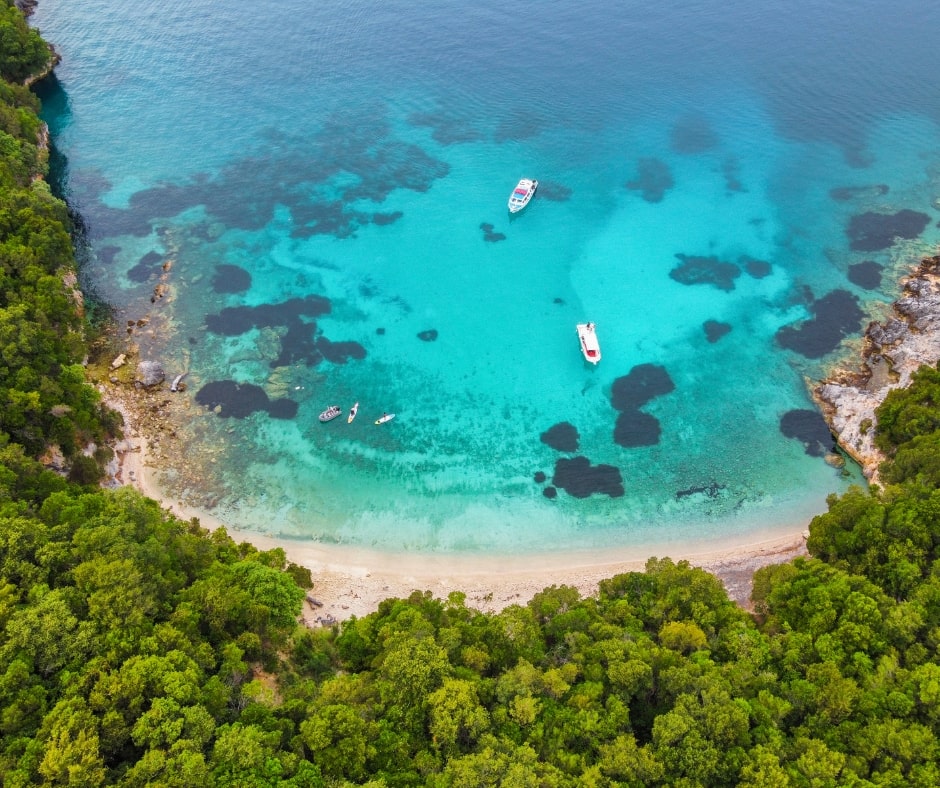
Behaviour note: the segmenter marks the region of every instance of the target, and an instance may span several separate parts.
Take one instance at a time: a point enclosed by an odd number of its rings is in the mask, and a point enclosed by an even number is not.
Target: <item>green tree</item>
[[[476,685],[463,679],[445,678],[442,686],[431,694],[428,699],[430,710],[430,730],[434,744],[446,753],[467,752],[471,746],[489,727],[488,715],[485,709],[480,705]]]
[[[923,365],[912,376],[911,382],[907,387],[892,389],[876,411],[877,425],[875,436],[875,445],[890,456],[899,447],[918,436],[929,435],[940,430],[940,367]]]
[[[344,779],[361,783],[368,775],[367,765],[377,752],[372,741],[377,730],[358,714],[354,707],[334,704],[320,708],[300,726],[300,733],[310,760],[317,765],[325,777],[337,780]]]
[[[59,702],[46,719],[40,737],[44,744],[44,754],[38,768],[39,773],[48,783],[83,788],[96,788],[104,783],[106,772],[103,761],[99,753],[97,725],[95,719],[80,700],[73,699]]]
[[[28,27],[22,14],[11,0],[5,0],[0,6],[0,77],[9,81],[21,81],[43,69],[51,58],[51,53],[36,31]]]

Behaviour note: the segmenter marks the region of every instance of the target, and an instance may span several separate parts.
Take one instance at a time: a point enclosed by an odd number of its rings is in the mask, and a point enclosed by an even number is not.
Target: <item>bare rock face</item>
[[[46,468],[64,474],[67,467],[67,462],[59,446],[50,444],[39,458],[39,462]]]
[[[874,412],[887,394],[889,386],[872,392],[854,385],[828,382],[817,387],[814,394],[828,423],[840,446],[860,464],[867,478],[873,479],[879,465],[885,456],[873,445],[875,418]]]
[[[892,317],[884,325],[874,322],[868,327],[867,335],[873,345],[881,346],[897,344],[908,331],[908,327],[906,323],[896,318]]]
[[[162,384],[166,377],[165,372],[161,364],[156,361],[140,361],[137,367],[136,382],[146,388],[150,388]]]
[[[902,283],[903,295],[893,305],[894,315],[882,324],[872,323],[866,332],[862,366],[858,371],[837,374],[815,387],[813,394],[841,447],[860,464],[867,478],[876,482],[878,465],[886,458],[873,443],[877,422],[875,411],[891,390],[908,386],[913,373],[924,364],[936,365],[940,357],[940,255],[923,259],[911,277]]]

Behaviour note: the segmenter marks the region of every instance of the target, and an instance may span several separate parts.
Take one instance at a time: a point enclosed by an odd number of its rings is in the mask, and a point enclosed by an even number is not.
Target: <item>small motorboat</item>
[[[392,413],[383,413],[383,415],[377,419],[376,418],[375,424],[378,425],[383,424],[390,421],[394,419],[396,414]]]
[[[352,423],[356,416],[358,411],[359,404],[358,400],[351,408],[348,415],[347,423]]]
[[[508,208],[510,213],[516,213],[522,210],[530,201],[538,186],[538,181],[533,179],[523,178],[518,183],[509,198],[508,203]]]
[[[341,408],[336,405],[332,405],[318,415],[321,422],[327,422],[332,420],[339,416],[342,412]]]
[[[581,347],[585,360],[595,365],[601,360],[601,353],[596,333],[596,328],[593,322],[576,324],[576,327]]]

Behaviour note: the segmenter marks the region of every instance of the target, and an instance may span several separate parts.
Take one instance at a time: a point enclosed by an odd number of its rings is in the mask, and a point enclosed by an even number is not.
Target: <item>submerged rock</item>
[[[931,219],[927,214],[907,209],[903,209],[892,214],[885,214],[874,212],[867,212],[852,217],[846,231],[850,241],[850,248],[855,251],[877,251],[890,248],[897,238],[910,239],[919,237]]]
[[[637,164],[637,174],[634,179],[626,183],[626,187],[631,190],[640,191],[643,199],[651,204],[661,202],[666,192],[674,186],[674,181],[669,165],[658,159],[649,157],[640,159]]]
[[[843,290],[834,290],[823,297],[812,302],[809,307],[812,317],[797,324],[784,326],[779,329],[776,335],[776,341],[780,346],[798,353],[808,358],[821,358],[836,349],[844,338],[857,332],[864,314],[855,295]]]
[[[731,331],[732,327],[730,324],[713,320],[706,320],[703,324],[703,328],[708,342],[713,344],[717,342]]]
[[[620,497],[624,495],[623,479],[618,468],[607,464],[593,465],[587,457],[578,456],[573,458],[561,458],[556,461],[555,471],[552,480],[552,487],[546,487],[542,493],[549,497],[555,497],[547,491],[559,487],[575,498],[586,498],[594,494],[605,494],[611,497]]]
[[[713,256],[693,256],[678,253],[675,255],[681,262],[668,273],[670,277],[681,284],[688,285],[709,284],[726,292],[732,291],[735,287],[735,280],[741,275],[741,270],[736,264],[722,260]]]
[[[880,287],[883,268],[883,266],[872,260],[867,260],[849,266],[848,275],[849,281],[867,290],[874,290]]]
[[[578,450],[580,437],[577,428],[569,422],[561,422],[554,425],[540,435],[541,442],[558,451],[567,452],[575,452]]]

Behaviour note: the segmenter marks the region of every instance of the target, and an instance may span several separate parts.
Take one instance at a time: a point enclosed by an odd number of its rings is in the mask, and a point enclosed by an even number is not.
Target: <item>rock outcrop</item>
[[[893,305],[893,315],[882,323],[872,322],[865,331],[862,367],[854,372],[840,372],[815,387],[813,394],[840,446],[861,465],[866,478],[876,483],[878,466],[885,458],[873,443],[877,420],[874,412],[892,389],[907,387],[915,370],[925,364],[936,365],[940,357],[940,256],[924,258],[915,271],[902,282],[902,295]]]
[[[161,364],[156,361],[141,361],[137,367],[136,381],[143,387],[148,388],[162,384],[165,379],[165,372]]]

